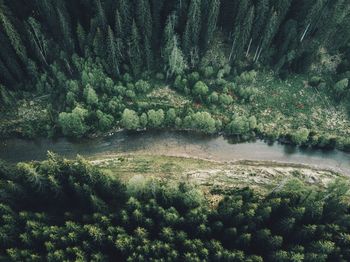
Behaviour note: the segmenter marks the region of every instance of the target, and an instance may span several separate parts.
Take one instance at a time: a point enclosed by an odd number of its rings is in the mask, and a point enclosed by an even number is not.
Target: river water
[[[60,138],[55,140],[47,139],[27,140],[15,138],[12,139],[0,140],[0,159],[12,162],[39,160],[45,160],[48,151],[52,151],[68,158],[73,158],[78,154],[87,157],[104,156],[102,155],[125,153],[134,153],[153,154],[175,156],[196,157],[220,161],[252,160],[261,161],[273,161],[287,163],[304,164],[320,168],[331,169],[350,176],[350,154],[335,150],[327,151],[309,148],[305,149],[288,145],[282,145],[278,143],[268,144],[260,140],[252,142],[235,144],[222,136],[208,136],[187,132],[166,131],[128,132],[123,131],[111,136],[107,137],[92,139],[70,140],[64,138]]]

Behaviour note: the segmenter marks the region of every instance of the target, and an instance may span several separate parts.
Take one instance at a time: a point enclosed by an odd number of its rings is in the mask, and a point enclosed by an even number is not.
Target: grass
[[[247,105],[247,109],[251,115],[255,115],[262,124],[263,129],[266,133],[273,132],[283,135],[294,132],[296,130],[305,127],[320,134],[337,137],[342,137],[350,135],[350,122],[347,114],[345,110],[342,106],[338,106],[328,95],[326,90],[322,90],[309,86],[305,76],[291,76],[285,81],[276,78],[272,75],[259,73],[255,85],[258,93],[253,102]]]
[[[234,188],[251,187],[263,194],[267,193],[290,179],[298,179],[309,185],[314,185],[323,188],[331,181],[342,176],[331,171],[315,169],[300,165],[290,165],[267,162],[261,162],[243,161],[231,163],[221,162],[190,158],[153,155],[130,154],[128,155],[108,156],[89,159],[93,165],[96,165],[108,174],[115,176],[125,182],[136,176],[142,176],[146,178],[154,178],[161,181],[172,182],[188,182],[200,187],[203,191],[210,195],[218,195]]]

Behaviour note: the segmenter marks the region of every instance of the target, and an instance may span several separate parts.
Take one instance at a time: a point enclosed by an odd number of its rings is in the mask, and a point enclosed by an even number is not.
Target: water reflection
[[[249,160],[274,161],[293,163],[306,164],[323,168],[331,168],[350,175],[350,154],[334,150],[331,151],[312,148],[302,148],[289,145],[282,145],[276,142],[270,143],[255,138],[243,139],[236,137],[208,136],[201,134],[188,132],[154,131],[150,132],[121,132],[109,137],[93,139],[87,139],[69,140],[64,138],[60,138],[55,140],[47,139],[39,139],[34,141],[30,141],[21,139],[9,139],[0,141],[0,158],[12,162],[36,160],[42,160],[46,158],[47,151],[49,150],[64,156],[72,158],[79,154],[87,157],[91,156],[108,154],[129,153],[135,152],[147,154],[161,154],[175,156],[182,156],[206,158],[220,161]]]

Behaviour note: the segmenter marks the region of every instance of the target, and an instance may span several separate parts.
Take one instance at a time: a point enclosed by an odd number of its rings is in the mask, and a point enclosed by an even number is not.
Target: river
[[[128,153],[156,154],[161,155],[175,156],[196,157],[220,161],[252,160],[255,161],[273,161],[285,163],[303,164],[324,169],[331,169],[350,176],[350,154],[341,151],[335,150],[326,151],[317,149],[296,147],[289,145],[282,145],[278,143],[268,144],[263,141],[259,140],[252,142],[234,144],[222,136],[207,136],[194,133],[169,131],[126,132],[122,131],[108,137],[92,139],[68,140],[67,138],[27,140],[16,138],[0,140],[0,159],[15,163],[20,161],[43,160],[46,158],[47,151],[52,151],[68,158],[74,158],[77,154],[87,157],[94,157],[103,156],[111,154]]]

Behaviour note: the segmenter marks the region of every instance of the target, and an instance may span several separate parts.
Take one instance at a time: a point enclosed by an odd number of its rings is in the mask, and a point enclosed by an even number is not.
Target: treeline
[[[258,195],[250,189],[232,190],[220,202],[217,207],[209,207],[201,191],[183,183],[176,185],[164,184],[153,180],[131,179],[126,186],[112,176],[101,173],[81,158],[75,161],[69,161],[50,154],[48,160],[40,163],[20,163],[15,167],[0,163],[0,261],[114,261],[196,261],[350,261],[349,185],[342,180],[329,185],[325,190],[315,189],[295,180],[288,183],[265,196]]]
[[[0,0],[0,37],[1,41],[0,62],[0,82],[12,90],[33,88],[43,72],[49,73],[50,78],[57,77],[55,70],[58,66],[68,78],[75,78],[76,74],[72,59],[73,54],[99,61],[107,73],[115,79],[126,72],[137,75],[146,70],[164,70],[169,75],[180,74],[186,69],[195,68],[216,62],[209,59],[219,42],[224,42],[227,51],[225,55],[230,65],[235,65],[247,60],[250,64],[259,63],[272,66],[277,70],[282,69],[300,70],[307,67],[316,60],[320,48],[325,48],[331,53],[336,53],[340,48],[344,48],[350,38],[350,28],[349,2],[342,0],[305,0],[301,1],[291,0],[241,0],[237,1],[221,0],[173,0],[169,1],[161,0],[120,1],[102,0],[55,1],[51,0],[8,1]],[[55,86],[55,90],[64,88]]]
[[[348,1],[342,0],[241,0],[237,1],[223,0],[140,0],[136,1],[88,0],[69,1],[65,0],[26,0],[10,1],[0,0],[0,108],[9,108],[18,97],[37,101],[41,108],[36,117],[20,117],[25,123],[18,121],[8,131],[6,126],[0,129],[1,134],[19,134],[26,137],[63,135],[77,137],[98,132],[105,132],[117,127],[130,129],[174,127],[180,129],[194,129],[208,133],[223,132],[236,135],[249,134],[261,131],[254,116],[241,116],[232,111],[233,102],[248,103],[254,100],[256,89],[249,87],[244,83],[255,83],[256,71],[262,68],[270,68],[276,72],[303,71],[320,61],[326,71],[320,71],[309,83],[323,91],[329,74],[338,73],[331,81],[330,93],[339,100],[350,98],[349,71],[350,10]],[[144,99],[154,88],[170,82],[171,86],[191,100],[192,105],[181,106],[155,105]],[[299,144],[307,143],[308,135],[301,134],[303,139],[287,139]]]

